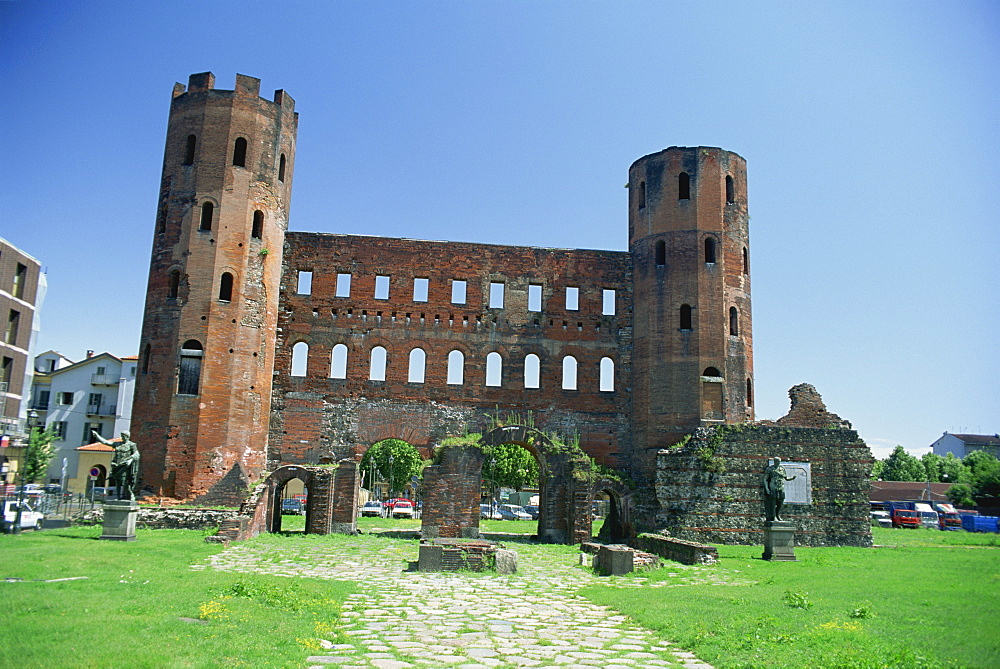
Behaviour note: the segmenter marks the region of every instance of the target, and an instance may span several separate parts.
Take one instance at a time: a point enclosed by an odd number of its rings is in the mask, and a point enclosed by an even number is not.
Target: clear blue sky
[[[918,454],[944,431],[990,433],[1000,430],[998,206],[1000,3],[994,2],[253,2],[44,2],[0,1],[0,131],[6,159],[0,162],[0,235],[41,260],[50,280],[39,345],[79,360],[88,348],[126,356],[136,354],[171,87],[195,72],[214,71],[218,88],[231,88],[237,72],[261,78],[264,95],[283,87],[295,98],[300,117],[291,229],[546,246],[625,250],[627,244],[626,171],[633,160],[671,145],[722,146],[748,159],[757,417],[778,418],[788,410],[787,388],[804,381],[816,385],[831,410],[852,422],[880,458],[898,443]]]

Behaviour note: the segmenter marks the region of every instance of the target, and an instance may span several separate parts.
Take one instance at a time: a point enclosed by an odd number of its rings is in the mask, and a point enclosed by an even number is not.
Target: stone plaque
[[[785,494],[784,504],[812,504],[811,481],[811,463],[782,462],[782,466],[785,470],[788,477],[795,476],[793,480],[785,482],[784,488]]]

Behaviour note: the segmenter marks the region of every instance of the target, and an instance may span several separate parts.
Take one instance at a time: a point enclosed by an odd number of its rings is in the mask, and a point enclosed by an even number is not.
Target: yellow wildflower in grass
[[[860,623],[852,622],[839,623],[835,621],[825,623],[821,623],[818,627],[820,629],[826,629],[828,630],[839,629],[856,632],[864,629]]]
[[[227,618],[229,612],[225,605],[218,601],[212,600],[199,605],[199,618],[206,620],[223,620]]]
[[[337,630],[333,622],[327,622],[317,621],[315,624],[315,630],[317,634],[336,634]]]
[[[310,639],[296,638],[297,642],[308,650],[313,651],[318,651],[322,650],[322,646],[318,639]]]

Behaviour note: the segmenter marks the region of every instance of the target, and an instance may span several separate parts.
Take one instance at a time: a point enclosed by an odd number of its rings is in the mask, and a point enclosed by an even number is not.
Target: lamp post
[[[393,488],[393,464],[394,458],[391,452],[388,457],[389,467],[388,477],[389,481],[389,497],[392,498]]]
[[[24,502],[24,494],[26,482],[26,466],[28,453],[35,430],[35,423],[37,416],[37,412],[32,410],[27,413],[28,419],[28,443],[22,452],[20,467],[21,467],[21,483],[19,489],[17,507],[12,534],[21,534],[22,509]]]

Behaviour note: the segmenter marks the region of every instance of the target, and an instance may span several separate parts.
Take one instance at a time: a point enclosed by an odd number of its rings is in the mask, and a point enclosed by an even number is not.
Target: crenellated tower
[[[259,97],[260,80],[237,74],[234,90],[215,90],[212,72],[191,75],[188,85],[175,84],[171,103],[140,346],[140,360],[132,420],[133,438],[141,448],[144,485],[166,496],[223,500],[241,485],[256,479],[265,468],[280,278],[294,166],[297,119],[292,98],[280,89],[271,101]]]
[[[712,147],[672,147],[636,160],[629,170],[629,241],[633,258],[634,334],[632,357],[632,393],[633,465],[640,474],[654,471],[656,450],[670,445],[696,427],[753,420],[753,382],[748,217],[745,160],[735,153]]]

